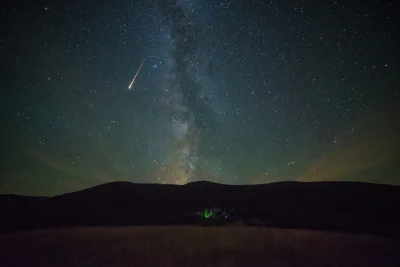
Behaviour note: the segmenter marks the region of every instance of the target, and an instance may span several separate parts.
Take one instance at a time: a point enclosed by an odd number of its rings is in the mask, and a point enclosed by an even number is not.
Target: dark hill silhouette
[[[52,197],[34,197],[11,195],[0,195],[0,228],[2,232],[15,230],[49,227],[92,226],[153,225],[188,224],[200,224],[210,219],[201,216],[201,211],[216,207],[229,210],[231,221],[258,222],[255,224],[275,227],[313,229],[357,233],[365,233],[400,238],[400,187],[387,185],[344,182],[317,182],[313,183],[285,182],[255,185],[226,185],[207,182],[195,182],[184,185],[138,184],[127,182],[113,182],[74,192]]]

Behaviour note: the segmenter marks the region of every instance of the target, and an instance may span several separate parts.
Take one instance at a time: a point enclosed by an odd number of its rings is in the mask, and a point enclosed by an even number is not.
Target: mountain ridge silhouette
[[[25,229],[84,226],[161,225],[212,225],[215,223],[200,216],[204,209],[230,209],[232,220],[257,221],[258,225],[281,228],[295,228],[369,234],[400,238],[400,216],[397,211],[400,206],[400,186],[352,182],[283,182],[253,185],[228,185],[202,181],[182,185],[160,184],[144,184],[125,182],[112,182],[77,191],[51,197],[37,197],[13,195],[0,195],[0,212],[2,219],[0,223],[0,231],[5,232]],[[224,225],[223,220],[219,224]]]

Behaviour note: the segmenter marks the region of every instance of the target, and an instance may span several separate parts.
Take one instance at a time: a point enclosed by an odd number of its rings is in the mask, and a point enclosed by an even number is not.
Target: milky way
[[[167,52],[169,65],[166,74],[166,78],[162,86],[165,99],[163,104],[165,105],[167,113],[171,115],[170,123],[172,132],[171,136],[173,140],[172,147],[166,161],[166,166],[161,166],[161,171],[158,175],[163,177],[163,182],[183,184],[194,180],[198,177],[197,168],[197,164],[199,160],[197,153],[197,146],[200,141],[200,133],[202,120],[201,116],[208,116],[208,110],[202,109],[206,105],[200,96],[202,85],[196,75],[199,69],[194,69],[191,67],[199,61],[199,51],[198,47],[199,39],[202,35],[197,26],[197,22],[193,17],[193,10],[186,8],[183,4],[178,1],[160,1],[158,4],[158,9],[162,14],[166,21],[170,41]]]

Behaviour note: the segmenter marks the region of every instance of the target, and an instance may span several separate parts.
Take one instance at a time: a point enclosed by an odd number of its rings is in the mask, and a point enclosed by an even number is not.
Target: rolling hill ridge
[[[400,216],[398,212],[400,205],[400,187],[387,185],[345,182],[316,182],[310,183],[288,182],[254,185],[226,185],[207,182],[195,182],[180,186],[176,185],[150,184],[136,184],[128,182],[112,182],[83,190],[52,197],[35,197],[12,195],[0,195],[0,228],[2,232],[26,229],[56,227],[87,226],[159,225],[225,225],[240,221],[249,224],[281,228],[295,228],[371,234],[396,238],[400,238]]]

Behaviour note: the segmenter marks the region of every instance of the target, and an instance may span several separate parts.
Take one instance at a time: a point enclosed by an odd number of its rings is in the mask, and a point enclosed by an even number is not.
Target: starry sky
[[[359,181],[400,185],[400,131],[399,116],[400,54],[399,7],[396,1],[302,1],[168,0],[106,1],[74,0],[40,1],[10,1],[1,7],[0,52],[0,125],[1,129],[0,192],[31,195],[55,195],[113,181],[184,184],[192,181],[205,180],[229,184],[252,184],[282,181]],[[131,88],[127,88],[140,68]]]

